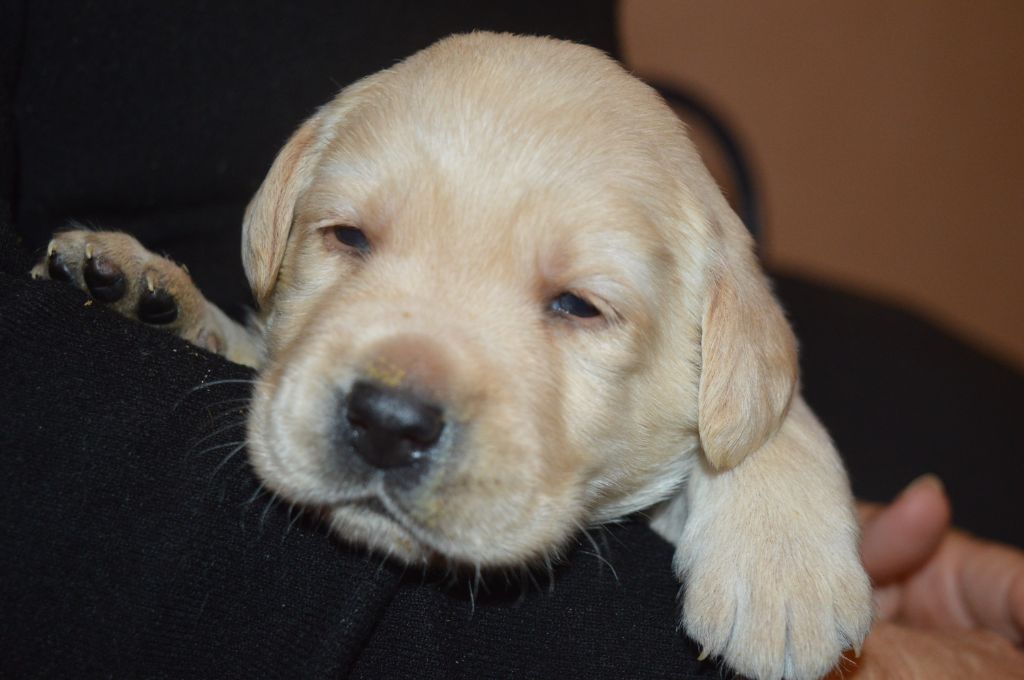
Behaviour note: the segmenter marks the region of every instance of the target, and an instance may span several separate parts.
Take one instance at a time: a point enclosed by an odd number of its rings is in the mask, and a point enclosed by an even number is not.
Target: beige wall
[[[814,3],[809,0],[775,0],[770,3],[729,1],[627,0],[622,5],[621,27],[627,61],[638,74],[655,76],[699,93],[726,116],[747,144],[763,193],[767,240],[764,254],[772,267],[817,278],[907,304],[972,342],[1024,367],[1024,2],[987,0],[952,2],[905,0]]]

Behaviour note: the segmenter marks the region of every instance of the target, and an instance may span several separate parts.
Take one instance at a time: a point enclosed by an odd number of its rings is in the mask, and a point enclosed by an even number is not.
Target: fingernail
[[[916,488],[926,486],[932,486],[941,492],[944,491],[944,485],[941,479],[934,473],[928,473],[918,477],[908,484],[901,495],[905,494]]]

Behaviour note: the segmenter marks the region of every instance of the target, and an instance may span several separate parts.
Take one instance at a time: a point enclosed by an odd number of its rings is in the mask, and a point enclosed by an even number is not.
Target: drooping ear
[[[776,432],[785,416],[798,380],[796,340],[779,304],[773,295],[753,253],[751,240],[738,219],[730,215],[730,223],[724,226],[722,249],[711,266],[709,291],[703,316],[698,422],[700,440],[707,459],[713,468],[723,470],[737,465]]]
[[[277,156],[261,186],[249,203],[244,217],[242,235],[242,253],[244,269],[256,302],[260,307],[264,306],[275,286],[283,259],[293,219],[296,202],[314,167],[321,147],[317,142],[321,136],[324,113],[322,109],[305,122],[292,136]]]

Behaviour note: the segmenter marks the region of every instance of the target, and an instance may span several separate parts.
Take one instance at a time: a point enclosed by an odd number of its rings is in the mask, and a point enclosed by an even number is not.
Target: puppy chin
[[[349,542],[365,546],[380,555],[408,564],[428,564],[444,561],[439,553],[423,542],[411,531],[389,514],[372,509],[366,503],[357,503],[337,506],[329,510],[329,523],[332,530]]]
[[[536,541],[529,531],[505,535],[503,542],[492,532],[469,531],[460,537],[447,536],[424,527],[411,516],[390,503],[374,496],[326,507],[326,515],[330,528],[346,542],[366,547],[376,554],[408,564],[423,564],[448,570],[466,568],[474,570],[487,569],[503,570],[557,561],[562,554],[564,545],[574,533],[567,525],[558,540],[549,535],[545,541]]]

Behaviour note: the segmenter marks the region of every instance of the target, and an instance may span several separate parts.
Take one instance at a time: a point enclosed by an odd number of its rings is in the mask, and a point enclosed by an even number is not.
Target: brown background
[[[813,3],[808,0],[778,0],[768,3],[730,1],[625,0],[620,22],[627,61],[639,75],[655,77],[697,93],[723,114],[745,143],[761,188],[766,236],[764,255],[771,268],[830,282],[911,307],[972,343],[1024,367],[1024,2],[988,0],[953,2],[914,0]]]

